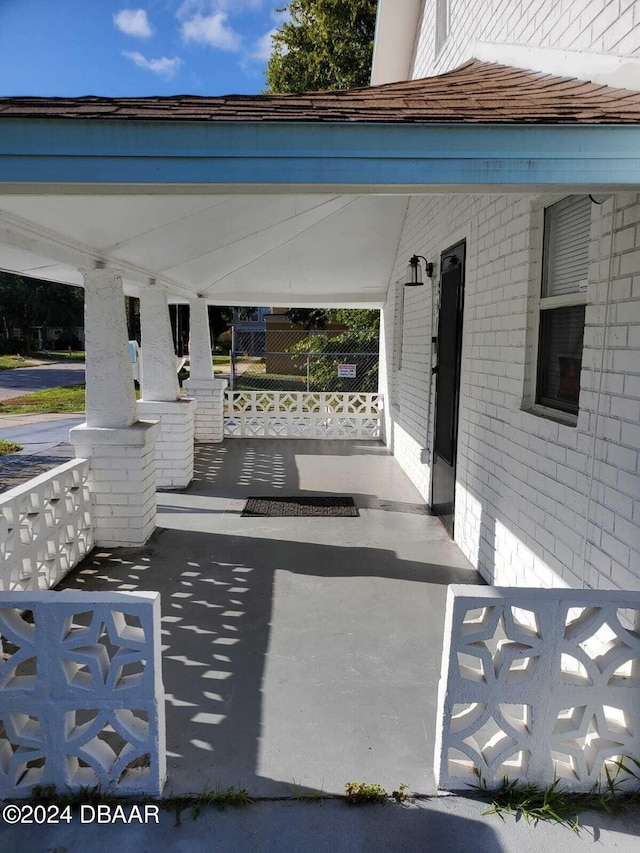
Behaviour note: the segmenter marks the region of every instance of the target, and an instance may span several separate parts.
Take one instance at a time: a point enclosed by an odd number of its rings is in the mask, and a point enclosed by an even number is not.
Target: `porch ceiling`
[[[174,302],[200,294],[213,303],[257,305],[380,306],[384,301],[409,195],[428,192],[610,192],[640,186],[640,94],[476,61],[439,77],[346,91],[297,95],[115,99],[0,98],[0,268],[80,285],[80,269],[100,264],[121,270],[128,294],[153,279],[166,283]]]
[[[126,291],[132,293],[151,277],[167,283],[174,301],[198,295],[220,304],[379,306],[384,300],[406,208],[406,199],[400,196],[306,195],[52,196],[0,196],[0,267],[35,277],[80,285],[83,280],[78,268],[97,260],[123,270]]]

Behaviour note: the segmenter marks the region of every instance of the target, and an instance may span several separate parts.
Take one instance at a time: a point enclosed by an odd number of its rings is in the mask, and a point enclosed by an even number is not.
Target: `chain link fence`
[[[263,332],[234,330],[230,364],[229,391],[262,391],[359,392],[375,393],[378,389],[378,368],[379,358],[377,338],[347,329],[308,330],[268,329]]]

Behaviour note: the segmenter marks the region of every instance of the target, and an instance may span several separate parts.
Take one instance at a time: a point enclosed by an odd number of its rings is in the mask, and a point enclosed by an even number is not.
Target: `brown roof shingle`
[[[96,97],[66,98],[0,97],[0,117],[190,121],[339,122],[434,123],[597,123],[627,124],[640,122],[640,93],[577,80],[538,73],[511,67],[472,60],[441,76],[374,87],[314,93],[267,95],[239,95],[204,97],[188,95],[164,97],[117,98]]]

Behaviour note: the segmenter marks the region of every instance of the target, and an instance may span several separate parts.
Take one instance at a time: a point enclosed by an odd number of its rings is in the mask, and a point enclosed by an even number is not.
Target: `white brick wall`
[[[187,487],[193,478],[194,464],[194,433],[196,410],[196,400],[184,398],[176,402],[158,401],[138,401],[138,413],[141,420],[157,420],[160,424],[160,432],[155,444],[157,488],[181,489]]]
[[[138,421],[134,426],[121,429],[91,428],[83,424],[70,430],[70,441],[75,447],[76,455],[89,460],[88,486],[91,493],[95,544],[107,547],[118,546],[135,546],[144,544],[155,528],[156,504],[156,466],[155,443],[160,431],[159,423]]]
[[[425,0],[417,41],[412,74],[413,79],[442,73],[455,67],[470,56],[473,44],[477,41],[512,44],[629,56],[640,56],[640,3],[635,0],[501,0],[450,0],[449,36],[438,56],[435,56],[435,0]]]
[[[188,394],[196,400],[197,405],[195,415],[194,437],[196,442],[207,443],[218,443],[223,441],[224,435],[224,403],[227,381],[220,379],[207,380],[191,378],[185,381],[184,386]]]
[[[426,499],[429,494],[430,432],[427,428],[429,357],[431,333],[431,287],[405,289],[402,368],[396,369],[396,342],[401,319],[397,314],[397,281],[402,279],[409,256],[417,252],[437,261],[442,251],[462,238],[467,238],[466,277],[456,503],[456,542],[487,579],[500,584],[639,589],[640,581],[640,195],[620,194],[617,198],[612,274],[602,386],[598,395],[614,200],[593,207],[590,274],[578,427],[566,426],[522,410],[532,399],[534,296],[538,292],[541,209],[557,197],[499,196],[494,195],[414,197],[410,203],[383,316],[383,345],[390,367],[382,372],[382,389],[389,401],[385,427],[386,438],[400,463]]]

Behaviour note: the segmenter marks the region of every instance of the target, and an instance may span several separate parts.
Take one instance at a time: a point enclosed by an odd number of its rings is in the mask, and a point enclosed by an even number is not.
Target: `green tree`
[[[337,335],[312,335],[290,347],[291,352],[311,354],[310,369],[311,389],[317,391],[333,390],[344,392],[376,392],[378,385],[378,348],[380,313],[378,309],[328,309],[324,311],[326,322],[340,322],[347,326],[346,330]],[[356,365],[356,378],[337,378],[338,364],[346,360]]]
[[[372,60],[377,4],[377,0],[291,0],[282,11],[288,11],[290,20],[282,24],[273,37],[274,49],[267,66],[266,79],[268,93],[279,93],[343,89],[368,85]]]
[[[268,91],[274,93],[331,90],[369,85],[378,0],[291,0],[286,7],[290,17],[273,36],[274,47],[266,72]],[[340,353],[351,353],[357,364],[357,380],[340,379],[338,390],[377,391],[378,360],[370,355],[377,352],[379,331],[379,311],[358,309],[302,309],[290,308],[287,315],[291,321],[308,329],[323,329],[328,322],[344,323],[348,329],[338,336],[312,336],[290,348],[296,352],[318,354],[310,361],[312,386],[320,390],[326,387],[336,388],[336,376]]]
[[[33,327],[57,327],[69,331],[82,324],[84,300],[82,288],[24,277],[5,272],[0,272],[0,331],[8,339],[13,338],[15,330],[19,332],[24,345],[24,351],[28,356],[33,348],[34,340]]]

